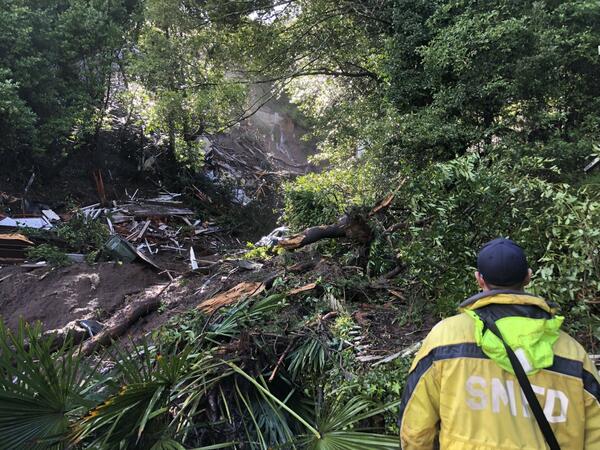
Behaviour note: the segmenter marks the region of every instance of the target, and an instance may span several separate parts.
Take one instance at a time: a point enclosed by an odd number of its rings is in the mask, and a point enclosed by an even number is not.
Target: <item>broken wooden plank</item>
[[[191,268],[192,271],[197,270],[199,266],[198,265],[193,247],[194,246],[190,246],[189,252],[189,256]]]
[[[386,357],[372,365],[375,366],[387,363],[392,361],[398,358],[402,358],[410,356],[417,352],[420,348],[422,344],[422,341],[419,341],[406,348],[400,351]]]
[[[584,172],[588,172],[595,168],[595,167],[600,165],[600,157],[597,157],[584,168]]]
[[[263,266],[263,264],[247,260],[227,260],[227,262],[246,270],[260,270]]]
[[[211,313],[224,306],[229,305],[241,299],[256,296],[265,290],[265,285],[261,282],[242,282],[227,291],[217,295],[199,304],[197,308],[206,313]]]
[[[400,291],[388,288],[387,291],[392,295],[402,300],[406,300],[406,298]]]
[[[135,238],[134,240],[139,240],[143,237],[147,230],[151,222],[150,220],[147,220],[142,227],[141,231],[139,233]]]
[[[133,221],[134,217],[130,215],[114,214],[111,216],[111,220],[113,224],[118,224]]]
[[[358,356],[355,358],[359,361],[364,362],[368,362],[380,360],[385,357],[384,356],[374,355],[366,355],[362,356]]]
[[[301,293],[308,292],[313,290],[317,288],[317,283],[313,282],[308,284],[301,287],[295,288],[291,290],[286,294],[289,295],[295,295]]]
[[[58,221],[62,220],[60,218],[53,210],[49,209],[47,210],[42,210],[42,214],[47,221],[50,222]]]
[[[15,274],[10,274],[5,276],[1,278],[0,279],[0,283],[8,279],[14,275]]]
[[[110,219],[111,218],[106,217],[107,224],[109,229],[110,233],[113,234],[115,233],[113,225]]]
[[[86,211],[94,209],[99,206],[100,206],[100,203],[96,203],[91,205],[90,205],[80,208],[80,211]]]
[[[183,216],[193,215],[193,211],[187,208],[177,208],[175,207],[157,204],[140,203],[138,204],[126,204],[119,207],[127,214],[139,217],[150,217],[173,216],[178,216],[185,215]]]

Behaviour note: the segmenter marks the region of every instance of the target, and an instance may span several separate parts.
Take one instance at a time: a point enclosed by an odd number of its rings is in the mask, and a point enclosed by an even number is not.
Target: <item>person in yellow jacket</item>
[[[483,292],[464,301],[459,308],[460,314],[443,320],[434,327],[424,341],[411,367],[402,400],[399,417],[401,448],[407,450],[425,450],[439,447],[444,450],[533,449],[548,449],[545,438],[524,395],[502,342],[486,325],[488,320],[494,321],[504,340],[513,351],[524,370],[553,433],[561,449],[600,449],[600,381],[597,370],[580,344],[560,329],[564,317],[558,316],[554,305],[523,290],[532,277],[523,250],[511,240],[499,238],[484,245],[478,254],[476,279]]]

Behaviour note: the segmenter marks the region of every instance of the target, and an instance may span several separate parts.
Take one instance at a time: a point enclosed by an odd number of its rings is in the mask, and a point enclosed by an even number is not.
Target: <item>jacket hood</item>
[[[530,305],[537,306],[547,312],[553,314],[557,312],[557,305],[542,298],[524,291],[506,290],[491,290],[484,291],[472,296],[464,301],[459,306],[459,311],[463,313],[465,309],[473,310],[493,304],[522,305]]]
[[[495,321],[504,339],[518,357],[524,369],[529,375],[552,365],[554,357],[553,346],[559,336],[559,332],[564,318],[555,314],[555,308],[539,297],[520,291],[504,291],[488,291],[475,295],[461,304],[460,310],[472,318],[475,323],[474,337],[477,344],[489,358],[493,360],[501,367],[509,372],[514,373],[513,369],[502,341],[485,326],[482,316]]]

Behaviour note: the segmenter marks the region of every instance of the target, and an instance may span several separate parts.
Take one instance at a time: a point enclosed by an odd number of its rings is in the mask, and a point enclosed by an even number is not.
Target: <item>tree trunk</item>
[[[105,347],[109,345],[117,338],[123,335],[139,319],[155,311],[160,307],[162,294],[168,289],[172,282],[167,283],[158,294],[152,297],[127,306],[115,317],[111,326],[105,329],[100,333],[85,343],[82,347],[80,351],[83,355],[88,356],[92,354],[98,347]]]
[[[278,245],[287,250],[294,250],[319,241],[326,238],[336,238],[347,237],[362,244],[367,244],[373,239],[373,234],[366,219],[360,215],[351,215],[347,214],[342,217],[334,224],[311,227],[298,234],[279,242]]]

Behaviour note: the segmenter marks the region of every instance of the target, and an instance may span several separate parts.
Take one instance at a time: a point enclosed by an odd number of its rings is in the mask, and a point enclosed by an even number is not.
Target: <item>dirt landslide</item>
[[[174,317],[179,316],[220,295],[225,295],[240,285],[267,283],[277,277],[287,279],[285,287],[271,289],[270,292],[278,291],[290,294],[291,302],[286,313],[294,323],[311,312],[303,298],[312,298],[329,310],[328,294],[321,285],[335,287],[347,301],[348,312],[361,330],[363,351],[358,352],[367,362],[372,358],[382,358],[421,339],[431,325],[432,319],[419,324],[408,321],[399,324],[398,318],[411,312],[405,301],[387,293],[388,289],[373,285],[355,286],[341,286],[339,281],[355,277],[358,268],[341,266],[333,261],[313,253],[300,251],[283,257],[277,257],[259,264],[259,268],[246,268],[237,260],[221,260],[208,273],[188,272],[171,280],[140,263],[123,264],[105,262],[93,265],[79,264],[57,269],[41,268],[33,269],[11,266],[0,269],[0,315],[8,326],[14,330],[20,319],[30,323],[39,321],[44,331],[67,328],[76,321],[88,319],[98,320],[107,330],[123,321],[130,311],[155,299],[160,306],[148,310],[126,325],[116,338],[124,343],[137,340],[166,324]]]
[[[59,328],[74,320],[91,319],[102,321],[111,316],[124,305],[128,297],[139,293],[153,285],[165,282],[156,273],[140,264],[121,264],[109,262],[93,265],[79,264],[57,269],[40,268],[31,270],[17,266],[11,266],[0,269],[0,315],[11,329],[16,327],[21,318],[27,322],[40,321],[44,330]]]
[[[0,267],[0,316],[9,328],[15,329],[21,319],[28,323],[39,322],[44,331],[60,329],[75,321],[93,319],[109,327],[130,306],[134,306],[159,295],[161,308],[142,317],[126,332],[126,339],[136,339],[157,328],[173,317],[195,307],[204,300],[245,280],[262,280],[269,276],[268,269],[257,271],[244,271],[228,263],[220,264],[217,270],[209,274],[190,273],[186,276],[180,276],[171,282],[165,275],[160,275],[141,263],[121,264],[110,261],[91,265],[83,263],[55,269],[43,268],[34,269],[15,266]]]

